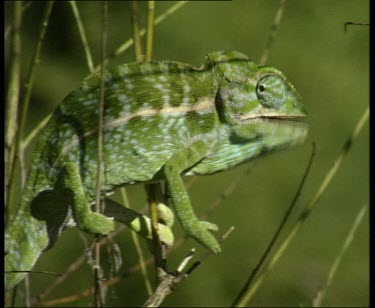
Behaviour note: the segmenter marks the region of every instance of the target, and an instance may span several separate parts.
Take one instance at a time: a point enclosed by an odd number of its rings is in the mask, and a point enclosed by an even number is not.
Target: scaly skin
[[[232,51],[210,53],[201,69],[175,62],[129,63],[109,69],[105,72],[104,143],[104,191],[108,193],[122,185],[164,180],[167,185],[176,217],[186,233],[215,253],[221,250],[216,238],[208,231],[216,229],[216,225],[196,219],[181,175],[209,174],[228,169],[268,151],[301,143],[307,132],[306,126],[291,120],[305,115],[301,100],[295,89],[278,70],[270,67],[259,67],[241,53]],[[27,275],[10,271],[30,271],[42,252],[53,244],[71,216],[81,229],[91,233],[107,234],[115,228],[112,219],[92,211],[90,206],[95,200],[97,157],[98,107],[100,76],[95,75],[86,79],[77,90],[70,93],[56,110],[40,137],[34,150],[30,169],[20,205],[6,232],[6,289],[12,288]],[[134,230],[150,238],[150,234],[140,228],[139,215],[114,205],[109,205],[109,210],[105,214],[128,225]],[[163,225],[166,230],[161,236],[169,245],[174,241],[169,229]]]

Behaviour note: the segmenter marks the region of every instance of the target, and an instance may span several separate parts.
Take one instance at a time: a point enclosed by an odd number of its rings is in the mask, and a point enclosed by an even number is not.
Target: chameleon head
[[[294,87],[279,70],[271,67],[257,65],[242,54],[222,52],[221,57],[218,52],[211,56],[211,63],[214,67],[215,76],[218,81],[219,87],[216,98],[217,109],[222,121],[233,127],[235,134],[242,138],[262,137],[264,146],[272,147],[278,145],[284,145],[292,143],[300,143],[305,139],[307,131],[307,125],[297,120],[307,116],[300,96]]]

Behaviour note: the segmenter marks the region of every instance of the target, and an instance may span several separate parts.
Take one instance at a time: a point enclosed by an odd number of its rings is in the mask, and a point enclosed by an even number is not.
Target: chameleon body
[[[104,139],[103,191],[107,193],[127,184],[165,180],[175,215],[186,234],[192,237],[216,254],[220,251],[220,246],[210,231],[215,229],[215,225],[197,220],[182,179],[182,175],[205,175],[228,169],[268,151],[300,143],[304,140],[308,126],[294,119],[306,116],[299,94],[278,69],[258,66],[243,54],[233,51],[221,51],[208,54],[203,65],[199,68],[173,61],[123,64],[105,71]],[[117,207],[113,213],[109,210],[107,216],[91,211],[95,198],[97,163],[98,105],[100,86],[100,75],[95,75],[85,79],[79,88],[70,93],[56,110],[38,140],[33,153],[32,160],[21,202],[6,231],[6,288],[11,288],[25,277],[26,273],[16,273],[11,271],[30,271],[42,252],[55,242],[62,229],[68,226],[69,219],[73,218],[78,227],[90,233],[107,234],[114,229],[114,223],[110,216],[129,225],[138,232],[142,232],[139,227],[132,225],[135,215]]]

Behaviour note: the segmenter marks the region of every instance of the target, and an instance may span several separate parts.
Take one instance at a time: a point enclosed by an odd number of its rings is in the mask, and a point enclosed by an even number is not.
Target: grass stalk
[[[153,292],[149,275],[147,269],[145,258],[137,234],[134,232],[130,232],[132,239],[134,245],[139,259],[139,263],[141,274],[143,278],[148,297],[149,296],[150,296]],[[130,208],[130,204],[127,195],[126,190],[123,186],[123,188],[120,188],[120,192],[122,200],[122,204],[123,203],[125,207]]]
[[[154,27],[155,5],[155,1],[153,0],[149,0],[151,1],[148,1],[147,22],[146,44],[146,61],[151,61],[153,48]]]
[[[96,212],[101,213],[103,212],[103,204],[101,194],[101,190],[103,186],[103,164],[104,160],[103,143],[103,137],[105,93],[105,66],[104,61],[106,56],[107,36],[108,10],[108,1],[103,1],[102,11],[101,44],[101,60],[100,83],[99,113],[98,118],[99,127],[98,131],[97,164],[96,187]],[[102,279],[102,271],[100,261],[100,236],[96,234],[95,241],[95,254],[94,277],[94,297],[95,307],[103,307],[104,303],[101,281]]]
[[[255,277],[258,272],[262,267],[266,259],[269,255],[277,240],[280,236],[281,232],[284,228],[287,221],[290,215],[296,204],[311,168],[315,155],[315,144],[313,143],[312,153],[306,169],[299,186],[294,197],[287,210],[282,220],[273,237],[269,243],[266,249],[259,260],[257,264],[249,276],[249,277],[232,305],[235,307],[248,290]]]
[[[360,209],[350,230],[347,236],[339,253],[335,259],[330,269],[324,286],[313,300],[313,307],[321,307],[323,301],[336,273],[339,266],[345,254],[353,240],[356,232],[363,219],[367,209],[368,205],[363,205]]]
[[[6,40],[11,32],[14,28],[14,24],[11,24],[5,27],[4,35],[4,39]],[[25,3],[22,6],[22,14],[29,8],[32,2],[33,1],[29,1]]]
[[[326,174],[321,184],[312,199],[307,205],[294,224],[281,244],[278,248],[262,273],[254,281],[253,285],[249,288],[247,293],[243,296],[236,306],[237,307],[243,307],[247,305],[263,282],[266,277],[272,270],[283,254],[297,233],[316,206],[318,202],[337,172],[343,160],[346,156],[356,140],[364,125],[367,121],[369,116],[369,108],[367,108],[358,121],[351,135],[347,140],[338,156],[331,167]]]
[[[22,105],[19,125],[18,127],[15,144],[15,155],[11,165],[11,169],[9,173],[9,182],[7,198],[7,202],[8,206],[12,206],[14,200],[15,188],[15,170],[18,163],[20,163],[22,179],[22,187],[23,187],[25,176],[25,170],[23,161],[22,140],[24,130],[28,111],[32,88],[33,86],[36,65],[40,63],[40,53],[41,49],[45,36],[46,31],[48,24],[54,1],[47,1],[44,12],[37,42],[35,46],[34,52],[32,58],[31,66],[29,72],[25,85],[25,93]]]
[[[187,1],[180,1],[175,4],[168,9],[163,13],[156,18],[154,25],[156,26],[172,15],[186,4],[189,2]],[[122,54],[131,47],[132,47],[134,43],[134,39],[130,38],[117,48],[115,52],[114,52],[105,59],[104,64],[108,64],[109,60],[113,59]],[[28,135],[23,144],[24,150],[37,135],[39,131],[43,128],[48,121],[50,115],[42,120],[34,130]],[[140,37],[144,36],[146,32],[144,27],[139,32]],[[94,73],[100,71],[100,64],[94,68]]]
[[[9,187],[14,169],[9,167],[13,165],[15,150],[15,138],[17,130],[17,119],[20,91],[21,67],[21,38],[20,29],[22,21],[22,2],[18,1],[13,3],[13,21],[12,25],[13,29],[12,39],[10,72],[8,90],[7,96],[6,121],[5,150],[6,148],[6,186],[5,191],[8,191],[7,196],[6,221],[7,222],[11,212],[12,203],[9,197]]]
[[[81,39],[83,45],[87,63],[90,73],[93,73],[94,69],[94,66],[90,50],[86,36],[83,26],[82,22],[77,5],[76,6],[76,1],[72,0],[73,1],[69,1],[69,3],[72,9],[74,18],[75,18],[80,35]]]
[[[262,55],[259,62],[259,65],[265,65],[267,61],[269,52],[274,44],[277,32],[277,30],[281,22],[283,14],[286,1],[287,0],[280,0],[280,3],[277,11],[270,31],[268,37],[267,41],[266,46],[263,51]]]
[[[132,19],[131,19],[133,34],[134,46],[134,50],[136,61],[141,62],[144,60],[144,56],[142,47],[140,31],[139,20],[139,15],[138,4],[136,0],[133,0],[131,8],[132,12]],[[140,269],[142,275],[146,290],[148,296],[150,296],[153,292],[149,275],[148,273],[144,255],[140,244],[137,236],[133,231],[131,234],[132,240],[138,256]],[[126,207],[130,208],[130,204],[127,197],[125,188],[121,188],[120,191],[122,197],[123,203]]]
[[[131,16],[132,16],[131,20],[133,33],[134,49],[134,50],[136,61],[141,62],[143,61],[143,54],[141,38],[140,32],[139,17],[138,3],[136,0],[132,0],[131,12],[132,12]]]
[[[166,18],[172,15],[186,4],[189,2],[187,1],[180,1],[175,4],[168,9],[160,15],[155,19],[154,26],[156,26],[163,22]],[[111,54],[106,58],[104,63],[107,64],[109,60],[113,59],[117,57],[122,54],[131,47],[132,47],[134,43],[134,39],[130,38],[122,44]],[[140,31],[140,35],[141,37],[145,35],[147,29],[143,28]],[[95,67],[94,72],[98,72],[100,69],[100,65],[99,65]]]

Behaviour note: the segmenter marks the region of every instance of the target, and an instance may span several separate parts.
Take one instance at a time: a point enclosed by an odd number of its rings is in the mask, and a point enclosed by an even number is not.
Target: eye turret
[[[281,77],[274,75],[266,75],[259,80],[256,86],[256,94],[259,101],[264,107],[269,108],[273,108],[277,109],[281,107],[285,102],[287,98],[287,88],[285,82]]]

